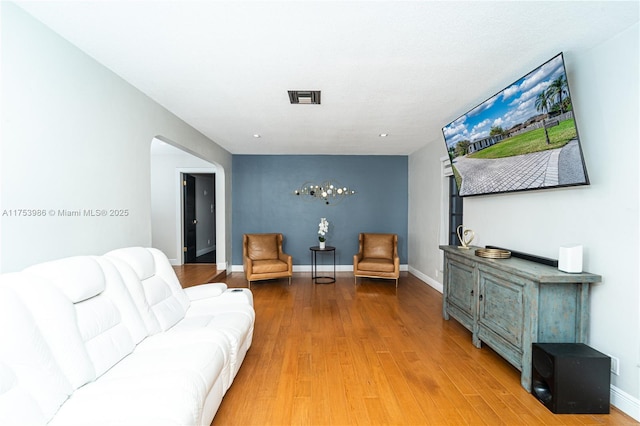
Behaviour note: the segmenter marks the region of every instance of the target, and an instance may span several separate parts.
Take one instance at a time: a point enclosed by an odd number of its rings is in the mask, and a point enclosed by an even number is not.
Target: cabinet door
[[[475,320],[476,307],[475,290],[474,292],[475,283],[474,266],[466,263],[448,259],[447,262],[447,274],[446,281],[448,285],[446,291],[447,311],[465,326],[469,330],[473,331],[473,324]]]
[[[524,292],[524,284],[515,280],[508,280],[485,271],[479,271],[479,301],[478,324],[478,336],[480,340],[488,344],[518,368],[522,369],[521,361],[523,349],[523,334],[525,325]]]
[[[473,268],[467,265],[455,262],[450,262],[449,267],[449,281],[450,285],[449,292],[449,302],[454,304],[459,308],[469,315],[472,316],[474,312],[474,291],[473,286],[474,282],[473,275]]]

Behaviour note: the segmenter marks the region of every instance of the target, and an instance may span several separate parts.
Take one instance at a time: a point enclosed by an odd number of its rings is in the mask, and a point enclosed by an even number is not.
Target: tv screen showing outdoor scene
[[[467,196],[582,185],[589,184],[577,130],[562,53],[556,56],[443,128],[443,134],[460,195]]]

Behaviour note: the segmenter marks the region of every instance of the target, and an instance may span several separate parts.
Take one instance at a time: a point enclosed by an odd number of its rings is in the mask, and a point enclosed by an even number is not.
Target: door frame
[[[216,267],[221,270],[227,270],[225,243],[226,239],[225,208],[225,193],[224,189],[225,181],[224,171],[216,167],[208,168],[198,167],[194,168],[184,167],[177,167],[175,170],[175,176],[176,216],[180,220],[177,220],[175,225],[177,240],[176,252],[180,254],[178,261],[178,265],[184,265],[184,257],[183,250],[185,237],[184,232],[183,195],[183,191],[182,174],[215,174],[215,185],[216,237]]]

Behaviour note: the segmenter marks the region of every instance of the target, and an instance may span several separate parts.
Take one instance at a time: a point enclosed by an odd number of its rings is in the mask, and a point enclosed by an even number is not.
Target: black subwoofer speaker
[[[532,394],[539,400],[551,411],[558,414],[607,414],[610,410],[610,357],[599,352],[584,344],[576,343],[534,343],[532,349]]]

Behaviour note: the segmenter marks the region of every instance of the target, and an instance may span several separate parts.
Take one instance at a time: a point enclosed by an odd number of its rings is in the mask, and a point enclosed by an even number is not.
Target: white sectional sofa
[[[252,340],[255,316],[251,291],[244,289],[228,289],[225,284],[208,284],[182,289],[167,258],[159,250],[135,247],[116,250],[101,256],[73,257],[35,265],[20,272],[0,275],[0,425],[209,425],[241,365]]]

